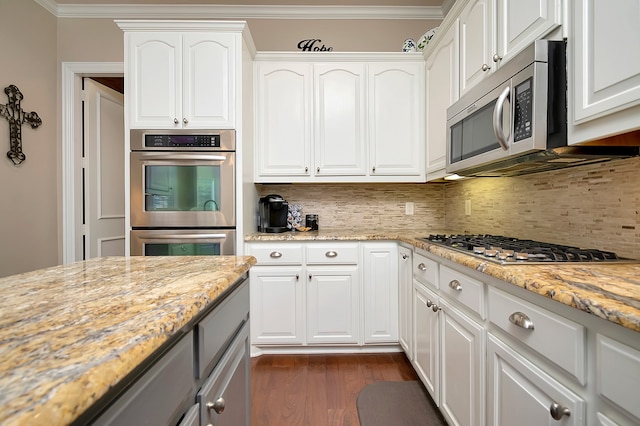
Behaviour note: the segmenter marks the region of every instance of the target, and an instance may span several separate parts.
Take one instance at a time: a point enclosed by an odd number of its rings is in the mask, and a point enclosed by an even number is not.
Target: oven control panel
[[[156,134],[145,134],[144,146],[149,148],[168,147],[185,148],[194,147],[221,148],[221,137],[219,134],[203,135],[198,135]]]

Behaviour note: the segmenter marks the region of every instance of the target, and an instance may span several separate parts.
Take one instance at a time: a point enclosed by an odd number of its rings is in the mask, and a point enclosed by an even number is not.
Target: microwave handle
[[[493,129],[495,134],[498,142],[504,151],[508,150],[507,138],[510,136],[504,134],[503,117],[503,109],[505,101],[509,98],[510,91],[510,87],[508,85],[502,92],[498,98],[494,109],[493,116]]]
[[[166,161],[183,160],[194,160],[217,161],[224,161],[228,158],[224,155],[218,155],[196,154],[176,154],[170,153],[168,156],[167,153],[155,154],[143,153],[140,158],[143,160]]]

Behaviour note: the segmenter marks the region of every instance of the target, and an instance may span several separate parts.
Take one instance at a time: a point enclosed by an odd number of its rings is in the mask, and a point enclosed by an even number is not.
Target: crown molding
[[[36,0],[34,1],[58,18],[92,18],[115,19],[278,19],[315,20],[443,20],[442,7],[432,6],[336,6],[276,5],[259,6],[249,5],[162,5],[140,4],[59,4],[54,0]]]

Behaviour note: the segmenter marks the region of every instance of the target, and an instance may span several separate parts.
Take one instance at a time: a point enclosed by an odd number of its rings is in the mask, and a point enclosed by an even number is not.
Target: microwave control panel
[[[533,100],[532,91],[533,93],[532,82],[532,78],[529,78],[515,87],[514,116],[514,142],[515,142],[532,137],[532,122]]]

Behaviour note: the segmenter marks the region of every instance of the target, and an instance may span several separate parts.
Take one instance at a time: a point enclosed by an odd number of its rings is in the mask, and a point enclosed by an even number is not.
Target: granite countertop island
[[[246,242],[283,241],[361,241],[394,240],[406,243],[441,257],[509,283],[635,331],[640,333],[640,261],[632,263],[614,263],[604,264],[590,263],[574,264],[566,263],[543,265],[538,264],[504,266],[481,259],[418,239],[431,234],[455,234],[455,231],[430,229],[410,231],[376,230],[371,231],[355,230],[327,230],[307,232],[289,232],[278,234],[255,233],[244,238]]]
[[[201,256],[197,257],[106,257],[44,269],[0,279],[0,425],[68,425],[117,384],[160,347],[178,334],[222,295],[255,264],[255,258],[230,256]]]

